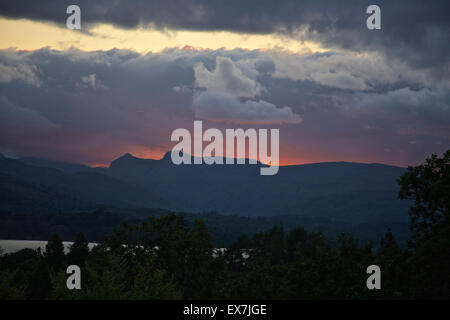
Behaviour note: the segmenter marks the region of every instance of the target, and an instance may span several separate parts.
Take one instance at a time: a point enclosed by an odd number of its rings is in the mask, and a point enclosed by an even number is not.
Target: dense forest
[[[24,249],[13,254],[5,254],[0,259],[0,299],[385,299],[450,298],[450,187],[450,149],[440,158],[433,154],[423,165],[408,168],[399,179],[399,198],[413,200],[409,211],[411,236],[406,246],[400,246],[391,232],[387,232],[378,243],[359,241],[349,234],[342,234],[336,243],[332,243],[319,231],[307,231],[300,227],[285,229],[279,226],[249,235],[244,234],[229,243],[224,251],[217,248],[211,230],[202,219],[188,220],[185,215],[165,214],[149,216],[145,221],[130,221],[109,232],[95,248],[89,251],[87,238],[79,232],[69,252],[65,255],[60,236],[55,233],[50,237],[45,252]],[[82,290],[68,290],[66,268],[74,264],[80,266],[82,277]],[[381,290],[368,290],[366,267],[376,264],[381,268]]]

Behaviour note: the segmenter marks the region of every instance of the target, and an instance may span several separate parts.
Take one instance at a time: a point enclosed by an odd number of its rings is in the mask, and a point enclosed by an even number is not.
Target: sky
[[[0,4],[0,153],[14,157],[30,156],[95,165],[105,165],[126,152],[142,158],[160,158],[176,144],[170,141],[170,134],[177,128],[192,129],[194,120],[202,120],[204,128],[280,128],[280,161],[282,165],[330,161],[374,162],[402,166],[419,164],[432,153],[442,154],[450,145],[450,3],[446,1],[376,1],[381,10],[381,30],[369,30],[366,26],[368,1],[228,0],[205,1],[81,0],[77,2],[81,10],[81,30],[68,30],[66,25],[68,1],[50,1],[2,0]]]

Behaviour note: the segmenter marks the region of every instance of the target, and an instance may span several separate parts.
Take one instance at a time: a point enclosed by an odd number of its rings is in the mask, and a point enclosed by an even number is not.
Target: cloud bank
[[[270,34],[274,33],[291,37],[300,40],[314,40],[323,43],[326,47],[346,49],[357,51],[376,51],[387,55],[390,59],[403,60],[414,66],[432,68],[443,76],[449,76],[450,43],[447,38],[450,33],[450,20],[447,15],[450,10],[450,3],[445,0],[428,1],[414,0],[378,0],[377,5],[381,8],[382,22],[382,29],[378,32],[369,31],[365,26],[367,17],[366,8],[373,3],[367,0],[345,0],[341,1],[319,0],[290,0],[270,1],[248,0],[244,2],[237,0],[175,0],[171,1],[123,0],[110,1],[106,0],[80,0],[76,3],[82,8],[83,22],[86,28],[96,24],[107,23],[123,28],[149,28],[165,30],[231,31],[241,33]],[[49,21],[65,28],[65,10],[72,2],[64,0],[56,2],[48,0],[37,1],[17,0],[5,0],[0,3],[0,15],[9,18],[23,18],[41,21]]]
[[[75,49],[60,51],[46,48],[34,51],[0,50],[0,65],[7,66],[7,76],[3,75],[0,84],[0,152],[12,155],[30,155],[95,164],[107,162],[128,151],[138,156],[158,157],[171,148],[170,135],[175,128],[191,128],[194,119],[204,119],[204,127],[278,127],[281,134],[281,159],[285,163],[296,163],[339,160],[387,163],[405,165],[419,162],[433,151],[439,153],[450,146],[450,91],[447,79],[438,77],[431,69],[427,71],[404,64],[393,65],[391,61],[378,54],[361,55],[344,51],[302,55],[281,51],[212,50],[200,51],[194,50],[168,49],[160,53],[141,54],[125,50],[117,50],[86,52]],[[18,73],[13,70],[29,70]]]

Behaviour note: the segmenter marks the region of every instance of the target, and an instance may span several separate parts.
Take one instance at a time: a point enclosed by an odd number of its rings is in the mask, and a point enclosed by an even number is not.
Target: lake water
[[[35,240],[0,240],[0,248],[2,248],[4,253],[11,253],[19,251],[26,248],[36,250],[41,247],[42,252],[44,252],[47,241]],[[74,243],[65,241],[63,243],[66,254],[68,252],[70,247]],[[98,243],[89,243],[89,248],[92,249]]]
[[[27,248],[35,250],[41,247],[41,251],[44,252],[47,241],[37,240],[0,240],[0,247],[3,251],[3,253],[13,253]],[[226,248],[215,248],[213,254],[214,258],[215,257],[222,254],[226,251]],[[63,241],[65,253],[68,253],[73,242]],[[89,249],[91,249],[99,243],[88,243]],[[243,251],[242,255],[245,259],[249,257],[248,253],[244,252]],[[156,249],[159,247],[155,247]]]

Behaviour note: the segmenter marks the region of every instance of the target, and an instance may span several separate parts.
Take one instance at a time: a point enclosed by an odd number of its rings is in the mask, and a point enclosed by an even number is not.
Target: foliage
[[[20,300],[25,298],[25,296],[23,288],[19,286],[15,285],[15,283],[14,279],[16,275],[16,273],[14,272],[2,271],[0,273],[0,300]]]
[[[413,269],[415,282],[417,286],[413,294],[420,298],[440,298],[450,296],[450,279],[449,275],[450,263],[450,149],[444,153],[442,159],[434,155],[427,159],[425,164],[414,167],[409,167],[406,173],[399,180],[400,188],[399,197],[414,200],[409,212],[411,219],[411,228],[413,236],[409,244],[412,252],[409,262]]]

